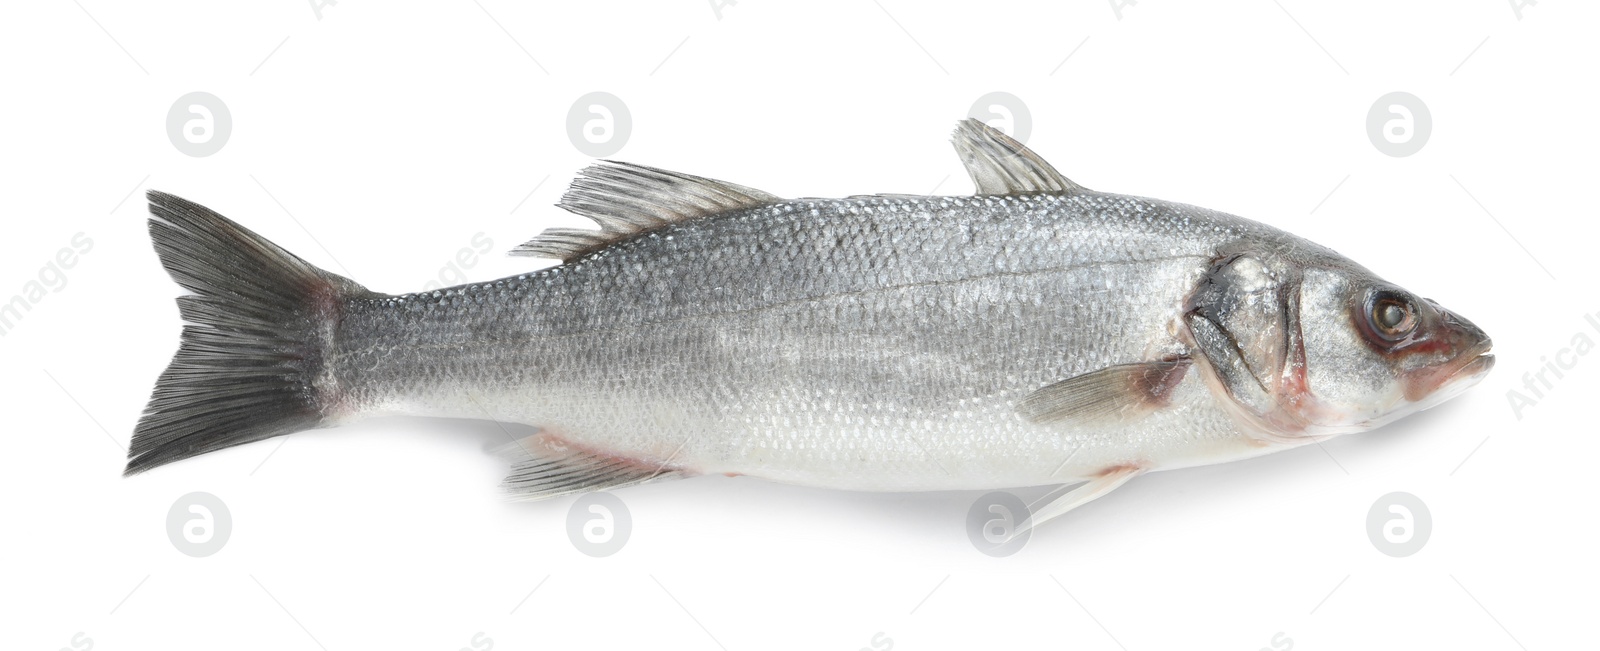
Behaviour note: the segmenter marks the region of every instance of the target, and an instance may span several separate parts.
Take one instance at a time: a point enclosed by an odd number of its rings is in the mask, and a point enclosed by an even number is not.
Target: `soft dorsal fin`
[[[1042,193],[1074,194],[1088,190],[1063,176],[1049,164],[1025,146],[1002,132],[974,118],[967,118],[959,123],[953,137],[953,143],[967,171],[975,183],[978,195],[992,195]]]
[[[778,201],[777,197],[762,191],[726,182],[621,162],[604,161],[582,170],[557,205],[571,212],[592,219],[600,226],[600,230],[552,228],[512,250],[511,254],[569,260],[605,247],[614,242],[653,228]]]

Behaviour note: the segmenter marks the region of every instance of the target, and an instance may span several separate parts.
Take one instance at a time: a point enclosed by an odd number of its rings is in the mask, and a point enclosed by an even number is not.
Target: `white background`
[[[1505,2],[1140,2],[1117,13],[1107,2],[993,2],[956,9],[900,0],[744,1],[716,12],[705,2],[385,3],[346,0],[317,14],[305,2],[151,4],[64,0],[7,4],[0,26],[6,236],[0,238],[0,302],[12,299],[80,232],[95,244],[0,340],[7,422],[0,471],[5,576],[0,579],[0,636],[14,649],[188,649],[536,648],[865,649],[1065,648],[1074,649],[1555,649],[1590,643],[1595,606],[1594,411],[1600,356],[1585,356],[1518,418],[1506,394],[1581,334],[1600,342],[1583,315],[1600,311],[1595,285],[1596,6],[1549,1],[1517,11]],[[532,260],[498,255],[548,226],[587,224],[550,206],[587,158],[569,141],[565,117],[575,98],[597,90],[625,100],[633,133],[616,158],[730,180],[786,196],[971,192],[946,136],[981,94],[1002,90],[1023,99],[1033,118],[1029,144],[1074,180],[1092,188],[1193,203],[1255,218],[1321,242],[1472,319],[1494,336],[1500,365],[1483,384],[1451,403],[1383,430],[1244,462],[1147,476],[1039,531],[1020,554],[997,560],[974,551],[963,525],[976,493],[854,494],[716,477],[621,490],[635,529],[624,549],[607,559],[580,555],[564,532],[570,499],[508,506],[494,490],[504,468],[481,449],[498,434],[456,424],[379,421],[239,447],[127,479],[119,477],[129,433],[178,340],[177,292],[147,244],[142,190],[158,188],[208,204],[306,258],[381,291],[412,291],[433,280],[481,232],[494,246],[463,272],[478,281],[529,270]],[[1398,89],[1422,97],[1432,113],[1432,137],[1415,156],[1386,157],[1368,139],[1365,116],[1378,96]],[[167,140],[166,112],[190,91],[212,92],[231,109],[233,134],[216,155],[190,158]],[[183,556],[165,533],[168,508],[193,490],[218,495],[232,515],[232,537],[215,556]],[[1365,528],[1373,501],[1394,490],[1416,494],[1433,515],[1430,541],[1406,559],[1379,554]]]

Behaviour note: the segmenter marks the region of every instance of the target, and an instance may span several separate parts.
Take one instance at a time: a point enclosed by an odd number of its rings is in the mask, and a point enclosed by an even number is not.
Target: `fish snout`
[[[1453,377],[1464,377],[1481,378],[1494,368],[1495,358],[1490,352],[1493,346],[1492,338],[1482,329],[1470,321],[1448,310],[1442,310],[1443,321],[1456,331],[1458,339],[1461,343],[1459,359],[1463,364]]]
[[[1492,361],[1493,356],[1488,354],[1493,345],[1492,338],[1481,328],[1469,320],[1435,303],[1434,307],[1439,311],[1441,325],[1454,349],[1458,351],[1458,357],[1464,361],[1469,361],[1478,357],[1486,357]]]
[[[1444,359],[1408,373],[1405,393],[1408,400],[1421,401],[1433,398],[1432,402],[1476,384],[1495,366],[1495,357],[1490,353],[1493,345],[1492,338],[1481,328],[1469,320],[1429,300],[1429,304],[1438,313],[1438,320],[1431,337],[1432,344],[1423,347],[1433,349],[1433,355],[1443,355]]]
[[[1447,345],[1459,355],[1471,354],[1480,354],[1489,350],[1492,346],[1492,339],[1484,330],[1468,319],[1449,309],[1432,299],[1422,299],[1436,316],[1431,319],[1425,319],[1425,324],[1431,321],[1432,325],[1425,327],[1426,333],[1421,339],[1432,340]]]

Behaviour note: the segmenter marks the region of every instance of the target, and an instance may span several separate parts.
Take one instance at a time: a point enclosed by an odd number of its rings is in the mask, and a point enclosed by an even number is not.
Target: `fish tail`
[[[323,425],[331,397],[324,376],[326,354],[345,302],[352,297],[376,296],[355,282],[313,266],[249,230],[200,205],[169,194],[151,191],[149,230],[160,261],[175,281],[193,294],[177,298],[184,325],[179,351],[157,382],[154,392],[133,434],[125,473],[130,475],[185,458]]]

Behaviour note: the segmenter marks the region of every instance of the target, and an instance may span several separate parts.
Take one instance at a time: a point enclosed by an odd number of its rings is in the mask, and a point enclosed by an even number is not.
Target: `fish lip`
[[[1468,350],[1466,355],[1467,361],[1463,366],[1468,366],[1483,360],[1490,360],[1486,362],[1492,367],[1494,357],[1491,353],[1493,348],[1493,340],[1486,335],[1482,335],[1478,343]]]
[[[1449,383],[1464,375],[1477,380],[1486,375],[1494,368],[1496,357],[1485,350],[1468,360],[1445,380],[1445,383]]]
[[[1495,367],[1496,357],[1490,353],[1493,343],[1485,341],[1466,355],[1462,355],[1460,363],[1453,369],[1442,376],[1428,393],[1433,394],[1444,393],[1453,396],[1481,381]]]
[[[1431,406],[1448,399],[1477,384],[1495,365],[1495,357],[1490,352],[1493,343],[1485,336],[1450,362],[1429,368],[1420,369],[1411,373],[1404,383],[1403,397],[1407,402]]]

